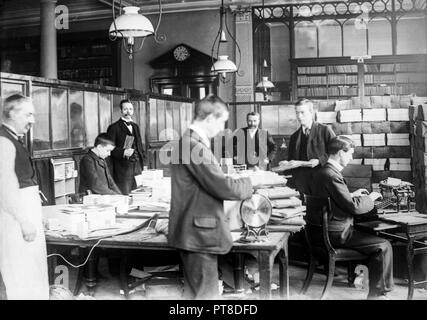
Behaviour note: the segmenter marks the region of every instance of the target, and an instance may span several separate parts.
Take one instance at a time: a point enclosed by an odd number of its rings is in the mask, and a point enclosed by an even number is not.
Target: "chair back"
[[[331,203],[329,197],[318,197],[304,194],[306,209],[305,222],[306,220],[305,232],[307,243],[310,251],[312,251],[314,247],[322,249],[331,254],[335,254],[336,252],[331,244],[328,233],[328,222],[331,216]]]

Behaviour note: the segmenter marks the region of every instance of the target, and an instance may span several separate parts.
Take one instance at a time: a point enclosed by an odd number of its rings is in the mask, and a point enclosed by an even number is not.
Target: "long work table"
[[[366,231],[375,233],[380,236],[384,237],[388,239],[404,243],[406,244],[406,259],[408,275],[408,292],[407,299],[412,299],[413,297],[415,286],[426,284],[427,280],[417,282],[414,279],[414,256],[420,254],[427,253],[427,230],[427,215],[416,212],[401,212],[397,213],[378,214],[379,218],[378,221],[373,221],[357,223],[356,226],[361,229]]]
[[[280,295],[284,298],[289,298],[288,246],[288,238],[292,231],[282,231],[277,229],[268,234],[267,240],[262,242],[243,243],[235,241],[230,253],[236,255],[235,274],[235,282],[236,288],[242,288],[243,271],[242,264],[243,262],[242,255],[249,254],[255,258],[258,264],[260,277],[260,299],[271,299],[271,290],[273,265],[276,258],[279,263],[280,281]],[[102,248],[106,248],[128,250],[136,250],[175,251],[176,249],[169,246],[165,235],[160,233],[147,232],[144,228],[143,229],[127,234],[109,237],[101,240],[97,247]],[[59,237],[46,234],[46,239],[49,253],[55,253],[59,247],[76,247],[83,248],[86,253],[100,240],[98,239],[85,240],[81,239]],[[92,293],[96,285],[96,257],[92,255],[87,261],[85,283],[90,293]],[[50,258],[50,269],[54,268],[57,259]]]

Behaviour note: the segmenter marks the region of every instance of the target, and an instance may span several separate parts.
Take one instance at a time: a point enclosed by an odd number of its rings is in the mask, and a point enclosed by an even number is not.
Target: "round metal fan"
[[[266,225],[269,220],[271,216],[272,210],[272,206],[268,198],[260,194],[253,194],[251,198],[246,200],[242,201],[240,208],[240,212],[241,218],[245,225],[246,230],[243,235],[246,239],[251,238],[257,240],[261,236],[266,236],[267,234]]]

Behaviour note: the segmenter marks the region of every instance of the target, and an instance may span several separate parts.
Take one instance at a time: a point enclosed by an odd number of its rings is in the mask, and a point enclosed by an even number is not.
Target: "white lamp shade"
[[[145,37],[154,34],[154,29],[152,24],[149,19],[142,15],[138,13],[140,7],[131,6],[123,7],[124,13],[115,19],[115,23],[113,22],[110,27],[109,30],[110,35],[113,36],[129,38],[134,37]]]
[[[237,71],[237,67],[236,66],[233,62],[228,59],[228,56],[218,56],[218,60],[214,63],[211,69],[212,72],[221,73],[235,72]]]
[[[269,78],[267,77],[262,77],[262,81],[261,81],[255,86],[258,88],[262,88],[266,89],[273,88],[275,87],[273,83],[267,79]]]

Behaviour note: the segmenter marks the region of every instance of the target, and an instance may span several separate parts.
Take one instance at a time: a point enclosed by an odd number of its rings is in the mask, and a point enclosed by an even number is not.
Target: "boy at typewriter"
[[[369,288],[368,299],[380,299],[384,297],[386,292],[390,291],[394,288],[393,277],[393,257],[392,248],[390,242],[382,238],[354,229],[354,218],[370,212],[374,209],[374,201],[378,197],[378,193],[368,194],[367,190],[363,189],[350,193],[341,172],[347,164],[351,161],[354,150],[354,145],[352,140],[346,137],[340,136],[331,139],[327,145],[328,161],[319,171],[315,173],[313,181],[317,182],[311,184],[311,194],[320,197],[329,197],[331,201],[331,216],[328,223],[329,231],[329,236],[333,246],[345,248],[350,248],[360,252],[368,256],[369,282]]]

